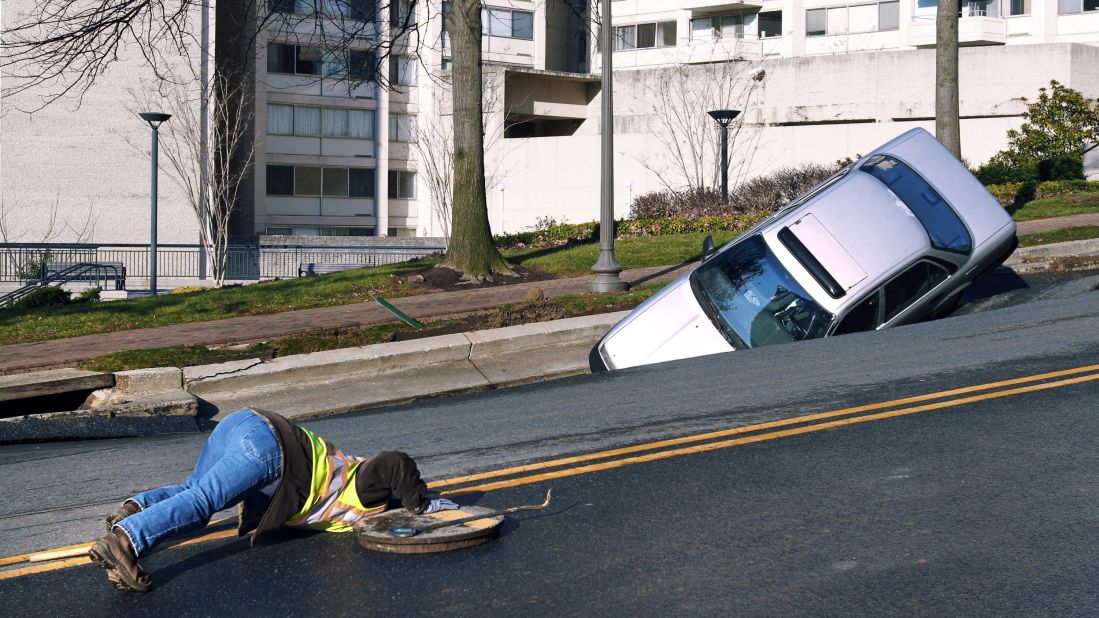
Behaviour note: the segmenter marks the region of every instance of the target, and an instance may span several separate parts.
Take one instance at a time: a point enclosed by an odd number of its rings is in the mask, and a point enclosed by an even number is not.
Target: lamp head
[[[147,122],[154,130],[158,129],[160,125],[170,119],[172,115],[158,112],[144,112],[138,114],[141,118]]]
[[[713,110],[708,112],[709,115],[722,126],[727,126],[740,114],[740,110]]]

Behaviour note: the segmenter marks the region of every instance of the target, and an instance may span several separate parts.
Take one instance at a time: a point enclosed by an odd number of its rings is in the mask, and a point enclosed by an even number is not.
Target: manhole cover
[[[471,547],[484,543],[497,533],[504,519],[503,515],[490,516],[461,524],[428,530],[410,537],[403,538],[390,534],[389,530],[397,528],[420,528],[446,521],[492,513],[491,509],[474,506],[465,506],[460,509],[443,511],[425,515],[415,515],[403,509],[397,509],[362,519],[353,526],[359,543],[366,549],[390,553],[412,554],[441,552]]]

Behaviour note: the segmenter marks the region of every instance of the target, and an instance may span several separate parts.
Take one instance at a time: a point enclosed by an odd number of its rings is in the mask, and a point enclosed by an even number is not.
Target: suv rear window
[[[909,208],[921,223],[928,233],[932,246],[937,249],[968,255],[972,249],[972,238],[959,216],[933,187],[910,167],[897,159],[887,155],[878,155],[871,158],[859,168],[863,171],[869,173],[885,185]]]

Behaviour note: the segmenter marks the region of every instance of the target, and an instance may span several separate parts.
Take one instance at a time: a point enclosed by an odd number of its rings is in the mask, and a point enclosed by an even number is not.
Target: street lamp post
[[[152,296],[157,296],[157,214],[158,174],[158,130],[160,125],[170,119],[171,115],[158,112],[145,112],[138,115],[148,123],[152,130],[151,141],[151,199],[150,203],[151,209],[150,246],[150,273],[149,278],[150,292]]]
[[[707,113],[721,126],[721,175],[722,203],[728,203],[728,128],[732,121],[740,114],[740,110],[714,110]]]
[[[620,276],[622,268],[617,262],[614,255],[613,168],[613,155],[612,44],[612,19],[611,0],[602,0],[602,10],[601,46],[602,50],[601,119],[601,188],[600,211],[600,251],[597,263],[591,268],[594,276],[589,285],[589,292],[613,292],[626,290],[629,286]]]

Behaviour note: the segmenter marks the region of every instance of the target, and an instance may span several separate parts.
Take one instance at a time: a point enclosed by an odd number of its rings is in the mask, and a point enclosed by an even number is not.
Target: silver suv
[[[980,275],[1002,263],[1016,247],[1015,223],[1006,211],[956,158],[924,129],[913,129],[890,141],[828,179],[716,252],[704,249],[703,262],[653,296],[620,321],[596,346],[591,357],[592,370],[614,369],[801,340],[884,328],[942,315],[952,310],[962,292]]]

